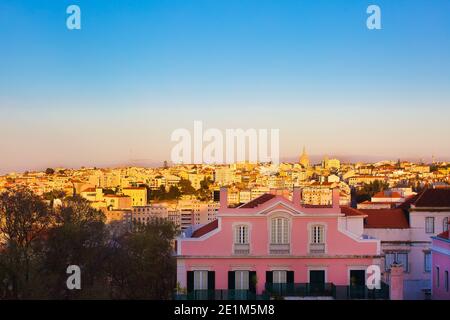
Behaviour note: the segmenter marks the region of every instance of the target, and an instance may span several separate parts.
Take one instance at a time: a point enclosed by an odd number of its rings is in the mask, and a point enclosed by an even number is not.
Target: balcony
[[[248,244],[234,244],[234,254],[237,255],[248,255],[250,252],[250,245]]]
[[[389,299],[389,286],[382,282],[380,289],[369,289],[365,286],[355,286],[335,285],[332,283],[321,283],[317,284],[305,283],[284,283],[280,284],[276,283],[266,283],[265,287],[266,291],[272,298],[293,297],[303,298],[310,297],[329,297],[338,300],[347,300],[358,299],[373,300],[371,299],[380,300]]]
[[[179,294],[174,296],[174,300],[268,300],[270,296],[266,295],[257,295],[253,292],[249,290],[195,290],[186,294]]]
[[[313,243],[309,244],[309,253],[312,254],[324,254],[325,252],[325,244],[323,243]]]
[[[288,244],[270,244],[270,250],[269,248],[270,254],[279,255],[289,254],[290,252],[290,245]]]
[[[311,284],[309,283],[266,283],[265,287],[267,292],[271,295],[277,297],[287,297],[285,296],[294,297],[334,297],[334,285],[331,283]]]

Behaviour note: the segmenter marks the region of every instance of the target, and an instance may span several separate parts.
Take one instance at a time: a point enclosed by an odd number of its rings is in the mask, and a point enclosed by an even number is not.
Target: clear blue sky
[[[296,156],[305,144],[311,154],[341,155],[354,159],[361,157],[387,158],[412,157],[429,159],[433,153],[439,158],[450,159],[450,0],[345,1],[255,0],[208,0],[105,1],[1,0],[0,5],[0,162],[0,172],[40,168],[48,166],[112,165],[142,159],[157,163],[170,158],[170,133],[181,126],[191,129],[194,120],[203,120],[206,127],[231,128],[280,128],[282,158]],[[382,30],[371,31],[366,28],[366,7],[371,4],[380,5],[382,15]],[[69,31],[66,27],[66,7],[75,3],[81,7],[82,30]]]

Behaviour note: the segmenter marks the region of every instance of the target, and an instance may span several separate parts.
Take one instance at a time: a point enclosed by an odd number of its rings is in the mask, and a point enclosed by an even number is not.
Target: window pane
[[[194,271],[194,290],[206,290],[207,288],[207,271],[202,271],[204,270],[200,271]]]
[[[436,267],[436,286],[439,287],[440,285],[440,271],[439,267]]]
[[[285,271],[279,270],[275,270],[277,271],[273,271],[273,283],[286,283],[287,281],[287,272]]]
[[[390,268],[393,263],[395,259],[395,254],[393,253],[386,253],[385,256],[385,270],[390,270]]]
[[[431,272],[431,253],[426,253],[424,254],[425,264],[425,272]]]
[[[425,221],[425,225],[426,233],[434,233],[434,217],[426,217]]]
[[[272,223],[271,228],[271,243],[276,244],[288,244],[289,242],[289,223],[288,219],[282,218],[275,218],[270,222]]]
[[[405,272],[409,271],[408,258],[408,253],[397,253],[397,262],[401,263]]]
[[[445,271],[445,288],[448,293],[449,290],[449,276],[448,271]]]
[[[238,290],[248,290],[249,288],[249,272],[247,271],[235,271],[235,289]]]

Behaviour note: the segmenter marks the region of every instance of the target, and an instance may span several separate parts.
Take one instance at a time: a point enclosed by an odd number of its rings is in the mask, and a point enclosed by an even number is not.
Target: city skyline
[[[343,1],[267,1],[262,4],[258,1],[173,1],[169,4],[155,1],[138,4],[92,1],[77,1],[82,13],[82,30],[67,30],[65,23],[69,2],[39,1],[6,1],[0,3],[0,37],[6,49],[0,52],[0,111],[6,120],[0,127],[0,174],[58,166],[70,167],[127,165],[134,159],[144,159],[154,165],[170,159],[170,133],[179,128],[192,128],[193,120],[202,120],[209,128],[280,128],[280,159],[295,159],[304,144],[312,155],[334,155],[354,161],[409,159],[450,160],[450,151],[446,139],[450,134],[449,120],[450,88],[450,43],[450,3],[437,0],[432,7],[425,1],[377,1],[382,13],[382,30],[367,30],[366,25],[368,1],[359,1],[351,5]]]
[[[154,162],[149,159],[131,159],[127,162],[121,163],[100,164],[102,163],[96,164],[73,166],[58,164],[39,167],[32,167],[14,171],[2,171],[0,168],[0,176],[14,173],[21,174],[27,172],[43,172],[49,168],[62,168],[72,170],[76,170],[93,168],[102,169],[117,169],[130,167],[143,168],[163,168],[165,160],[169,166],[197,165],[226,166],[242,163],[237,161],[230,163],[213,164],[199,163],[174,164],[164,159],[162,162]],[[420,164],[421,163],[427,164],[438,163],[450,163],[450,160],[446,159],[440,159],[435,156],[411,158],[394,158],[396,157],[386,158],[381,156],[377,157],[363,156],[342,156],[331,154],[325,154],[321,155],[313,154],[307,154],[312,165],[320,165],[326,156],[328,159],[338,159],[343,164],[355,164],[359,163],[368,164],[374,164],[384,162],[392,162],[403,161]],[[290,163],[292,164],[299,163],[299,155],[291,157],[280,157],[280,163]],[[259,164],[262,162],[256,162]],[[247,160],[243,162],[248,162]]]

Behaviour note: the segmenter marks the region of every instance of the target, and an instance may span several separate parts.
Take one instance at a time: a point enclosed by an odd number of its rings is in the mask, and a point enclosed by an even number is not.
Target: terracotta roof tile
[[[198,238],[218,228],[218,220],[215,220],[199,228],[193,232],[191,237],[194,238]]]
[[[438,238],[442,238],[445,239],[450,240],[450,233],[448,229],[447,231],[446,231],[442,233],[437,235]]]
[[[343,213],[347,216],[364,216],[365,214],[358,209],[353,208],[348,206],[341,206],[341,213]]]
[[[240,206],[239,208],[253,208],[258,206],[270,200],[276,196],[273,194],[266,193]]]
[[[367,217],[365,220],[365,228],[375,228],[398,229],[405,229],[409,228],[409,221],[407,213],[401,209],[360,209],[358,210],[367,215]]]
[[[421,193],[413,204],[417,207],[450,207],[450,189],[427,189]]]

